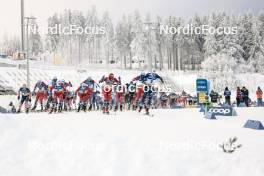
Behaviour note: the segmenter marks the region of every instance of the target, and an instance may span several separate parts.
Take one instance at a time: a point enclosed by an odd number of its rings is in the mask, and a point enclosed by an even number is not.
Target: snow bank
[[[46,113],[40,114],[30,114],[8,115],[0,114],[0,126],[1,130],[0,147],[0,165],[1,175],[19,176],[55,176],[59,175],[68,176],[76,175],[129,176],[137,175],[142,176],[150,175],[154,176],[197,175],[209,176],[234,175],[245,176],[249,175],[262,176],[264,169],[263,131],[258,131],[242,128],[248,118],[263,121],[264,108],[239,108],[237,117],[219,118],[213,121],[204,119],[198,109],[164,110],[153,110],[154,117],[147,117],[134,112],[117,112],[117,115],[103,116],[100,112],[82,113],[68,113],[47,115]],[[244,145],[232,154],[223,153],[218,145],[234,136],[238,136],[238,143]]]

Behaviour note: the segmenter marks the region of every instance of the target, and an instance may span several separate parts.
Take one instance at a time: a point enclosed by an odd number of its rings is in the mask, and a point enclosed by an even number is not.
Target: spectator
[[[240,87],[237,87],[236,96],[237,107],[239,107],[242,99],[241,91]]]
[[[225,103],[229,105],[231,105],[231,91],[227,88],[229,87],[226,87],[224,93],[225,99]]]
[[[256,92],[257,98],[257,106],[262,106],[263,104],[262,99],[263,93],[260,87],[259,86]]]
[[[241,90],[242,99],[246,106],[247,107],[249,107],[249,92],[244,86]]]
[[[216,92],[212,90],[210,93],[211,102],[213,103],[217,103],[219,94]]]

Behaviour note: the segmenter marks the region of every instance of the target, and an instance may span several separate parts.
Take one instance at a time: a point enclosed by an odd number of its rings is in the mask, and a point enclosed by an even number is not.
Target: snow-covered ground
[[[206,120],[196,107],[190,109],[164,110],[152,110],[153,117],[141,115],[136,112],[119,112],[106,116],[99,112],[80,113],[70,112],[49,115],[45,113],[15,114],[0,114],[0,175],[9,176],[70,176],[74,175],[83,176],[149,176],[173,176],[177,175],[230,176],[246,176],[250,175],[262,176],[264,172],[264,131],[242,128],[248,119],[259,120],[264,124],[264,108],[236,108],[238,116],[232,117],[217,117],[217,120]],[[141,71],[135,70],[105,69],[92,68],[86,69],[67,67],[45,67],[36,64],[31,70],[31,81],[36,82],[39,78],[47,82],[54,76],[73,82],[74,88],[89,75],[98,80],[104,74],[112,72],[117,76],[122,76],[124,82],[128,82]],[[164,76],[172,79],[178,88],[195,94],[195,82],[198,76],[194,73],[172,72],[159,72]],[[1,84],[17,89],[25,80],[26,72],[17,68],[1,67],[0,72],[0,78]],[[243,146],[231,154],[224,153],[219,145],[236,136],[238,139],[237,143]],[[250,79],[251,75],[245,76],[241,75],[242,83],[249,86],[249,90],[253,93],[256,86],[264,82]],[[17,107],[17,96],[0,96],[0,105],[8,109],[8,102],[13,101]],[[264,80],[262,75],[253,75],[259,80]]]
[[[118,112],[112,115],[104,116],[100,112],[78,113],[73,112],[69,113],[47,115],[46,113],[20,114],[0,114],[0,167],[1,175],[10,176],[70,176],[74,175],[83,176],[95,175],[100,176],[145,176],[149,175],[154,176],[196,175],[211,176],[232,176],[236,175],[243,176],[253,175],[262,176],[264,172],[264,132],[245,128],[242,127],[248,118],[264,121],[264,108],[237,108],[237,117],[222,117],[215,120],[204,119],[202,114],[197,109],[153,110],[154,117],[144,116],[134,112]],[[237,144],[242,144],[241,148],[237,149],[233,154],[224,153],[218,145],[234,136],[238,138]]]

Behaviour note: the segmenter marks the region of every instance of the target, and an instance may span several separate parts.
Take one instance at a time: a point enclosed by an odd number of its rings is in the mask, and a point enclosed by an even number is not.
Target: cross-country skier
[[[69,94],[70,90],[69,90],[72,86],[72,85],[70,81],[68,82],[66,82],[63,78],[61,81],[63,85],[64,90],[63,91],[63,108],[66,112],[69,108],[70,109],[68,100],[70,100],[70,97],[66,97],[71,94]]]
[[[64,85],[62,81],[57,81],[57,83],[56,84],[52,86],[50,91],[51,91],[53,103],[52,102],[52,107],[50,113],[55,112],[58,110],[58,112],[62,112],[63,101],[64,95],[64,89],[65,91]]]
[[[32,110],[35,110],[37,106],[38,102],[40,102],[41,107],[41,111],[43,111],[43,99],[44,101],[47,97],[47,93],[48,87],[43,81],[40,80],[35,84],[34,89],[32,95],[36,95],[35,103],[34,104],[34,108],[33,106]]]
[[[23,84],[23,86],[19,89],[18,94],[18,100],[20,100],[20,103],[17,113],[20,113],[21,112],[21,108],[24,103],[25,105],[26,113],[30,112],[29,111],[29,104],[31,101],[31,93],[30,89],[25,85],[27,84]]]
[[[153,94],[156,93],[152,90],[159,91],[155,89],[154,84],[158,82],[164,83],[163,78],[157,74],[153,71],[154,72],[148,73],[145,76],[145,80],[144,93],[142,97],[141,98],[139,107],[139,111],[140,113],[142,109],[145,108],[146,114],[147,115],[149,115],[149,109],[152,102]]]
[[[93,91],[86,83],[81,83],[81,84],[77,90],[76,89],[76,94],[77,94],[79,98],[79,102],[77,112],[80,112],[78,111],[83,110],[85,113],[87,108],[87,103],[89,99],[91,99]]]
[[[75,102],[76,98],[76,94],[75,91],[69,90],[68,90],[66,94],[65,102],[66,104],[67,110],[71,111],[74,105],[76,105],[76,100]]]
[[[119,84],[120,80],[119,80],[116,78],[115,78],[113,73],[110,73],[108,77],[103,76],[99,82],[100,83],[104,83],[103,88],[102,86],[102,91],[104,99],[103,113],[109,114],[109,108],[110,102],[112,98],[111,96],[112,96],[113,87],[115,83],[118,84]]]
[[[168,95],[169,99],[169,104],[171,109],[175,108],[177,104],[176,103],[177,97],[176,93],[173,92]]]
[[[132,83],[128,83],[126,84],[126,88],[127,92],[126,90],[124,98],[125,99],[125,103],[127,106],[127,108],[129,111],[133,103],[133,101],[135,97],[136,88],[136,84]]]
[[[147,79],[146,75],[143,71],[140,75],[132,79],[133,80],[129,83],[132,85],[134,84],[136,87],[135,93],[135,97],[133,103],[132,102],[133,106],[133,110],[136,110],[138,106],[140,100],[144,93],[144,89],[145,83]]]
[[[95,81],[95,80],[90,77],[89,77],[84,81],[82,82],[85,83],[89,88],[92,92],[91,98],[90,96],[89,99],[89,111],[93,110],[91,109],[94,108],[95,110],[95,104],[97,104],[96,100],[97,101],[98,90],[100,87]]]
[[[125,90],[125,86],[121,85],[121,78],[119,78],[119,85],[118,83],[115,87],[115,105],[114,110],[117,111],[119,109],[121,112],[123,109],[124,100]]]
[[[160,98],[159,96],[160,104],[161,108],[164,109],[168,107],[167,104],[168,104],[169,96],[165,93],[167,92],[160,92]]]
[[[48,89],[48,98],[47,102],[45,106],[45,110],[48,110],[51,106],[49,105],[51,105],[53,101],[52,96],[52,88],[56,86],[54,85],[56,85],[58,80],[57,77],[54,77],[50,83],[49,82]]]

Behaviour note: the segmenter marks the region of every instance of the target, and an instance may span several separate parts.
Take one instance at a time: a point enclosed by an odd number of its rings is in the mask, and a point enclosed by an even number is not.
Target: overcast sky
[[[45,27],[47,18],[56,12],[62,12],[65,8],[70,9],[86,11],[88,9],[93,5],[95,5],[100,16],[104,11],[108,11],[115,22],[122,18],[122,14],[132,12],[137,9],[142,15],[148,13],[155,15],[159,15],[163,17],[166,17],[170,15],[180,16],[186,18],[193,16],[195,13],[202,14],[207,14],[214,10],[224,10],[230,13],[234,13],[236,14],[245,12],[250,10],[255,13],[257,13],[264,10],[264,0],[25,0],[25,5],[26,15],[34,15],[40,25]],[[1,0],[0,19],[0,38],[5,32],[9,35],[20,35],[20,0]]]

